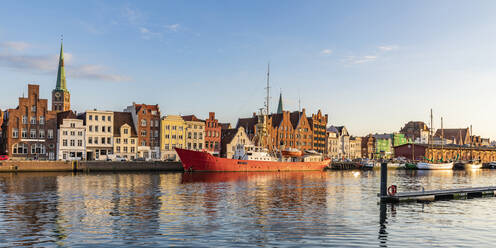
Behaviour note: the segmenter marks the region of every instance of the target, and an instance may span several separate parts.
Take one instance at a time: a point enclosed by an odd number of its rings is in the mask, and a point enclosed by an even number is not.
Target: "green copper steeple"
[[[66,81],[64,64],[63,49],[63,44],[61,41],[61,47],[60,51],[59,62],[57,78],[56,86],[55,90],[58,91],[63,91],[67,92]]]
[[[278,106],[277,112],[278,114],[283,113],[283,108],[282,95],[282,91],[280,94]]]

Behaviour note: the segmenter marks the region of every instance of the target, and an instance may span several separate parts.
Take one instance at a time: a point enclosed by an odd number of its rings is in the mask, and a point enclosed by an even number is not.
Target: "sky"
[[[329,125],[345,125],[352,135],[399,131],[404,124],[411,120],[428,122],[430,109],[434,111],[434,128],[440,128],[440,118],[444,117],[444,128],[473,126],[474,134],[495,139],[496,51],[496,1],[274,1],[212,1],[6,1],[0,9],[0,109],[16,108],[19,97],[27,93],[27,83],[40,84],[41,97],[51,99],[51,91],[55,86],[60,39],[63,34],[67,85],[70,91],[72,108],[78,112],[93,109],[120,111],[133,103],[160,104],[161,114],[194,114],[201,118],[208,118],[208,112],[214,111],[220,121],[236,124],[237,118],[250,116],[264,105],[267,65],[270,61],[271,109],[276,112],[278,97],[282,91],[285,110],[298,111],[298,98],[308,114],[321,110],[329,115]]]

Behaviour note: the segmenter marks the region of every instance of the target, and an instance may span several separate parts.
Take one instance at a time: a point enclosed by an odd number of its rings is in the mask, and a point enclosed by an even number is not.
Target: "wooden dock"
[[[398,203],[398,202],[417,201],[423,202],[430,201],[443,200],[472,198],[477,197],[492,197],[496,196],[496,186],[477,187],[469,188],[448,189],[438,190],[433,190],[413,192],[400,192],[394,193],[396,186],[392,185],[388,188],[387,169],[387,163],[383,162],[381,165],[380,192],[378,196],[381,202]],[[391,192],[388,190],[392,189]]]
[[[457,199],[471,198],[478,197],[492,197],[496,195],[496,186],[491,186],[487,187],[461,188],[456,189],[436,190],[423,191],[415,192],[399,192],[394,195],[390,195],[380,196],[382,202],[390,202],[394,203],[412,201],[419,201],[423,202],[428,201],[444,200]]]

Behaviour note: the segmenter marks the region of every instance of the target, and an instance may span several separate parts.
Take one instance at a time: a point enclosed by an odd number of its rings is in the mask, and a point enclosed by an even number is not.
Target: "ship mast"
[[[268,63],[267,72],[267,85],[265,89],[266,89],[266,100],[265,104],[266,110],[266,115],[269,115],[270,113],[269,103],[270,101],[270,82],[269,84],[270,76],[270,63]]]
[[[443,152],[444,144],[444,134],[443,121],[443,117],[441,117],[441,157],[443,161],[444,159],[444,150]]]

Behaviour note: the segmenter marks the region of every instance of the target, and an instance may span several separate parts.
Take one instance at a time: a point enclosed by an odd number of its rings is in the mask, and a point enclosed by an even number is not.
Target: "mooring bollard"
[[[387,196],[387,162],[382,161],[381,164],[381,175],[380,182],[381,180],[380,187],[380,194],[381,200]]]

